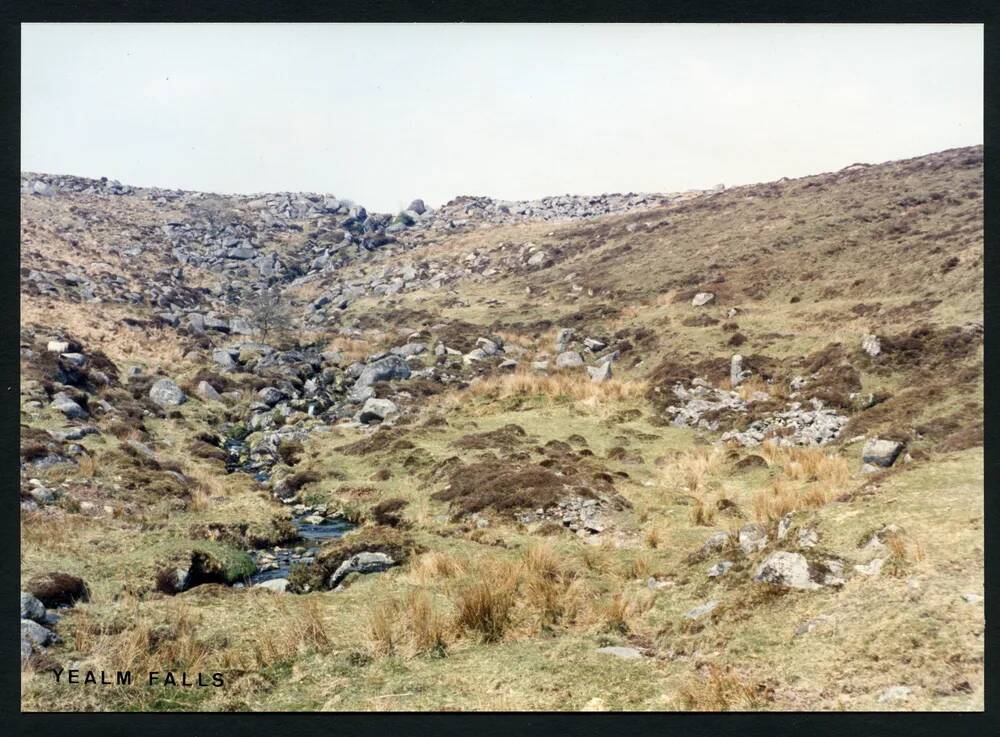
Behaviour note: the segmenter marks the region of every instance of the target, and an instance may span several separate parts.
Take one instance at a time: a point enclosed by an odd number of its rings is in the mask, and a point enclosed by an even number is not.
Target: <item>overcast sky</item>
[[[983,142],[983,33],[979,25],[396,25],[211,25],[46,24],[22,26],[22,170],[117,178],[126,184],[225,192],[317,191],[350,198],[378,211],[396,210],[418,196],[434,207],[462,193],[521,199],[564,193],[657,192],[749,183],[834,170],[855,162],[875,163]]]

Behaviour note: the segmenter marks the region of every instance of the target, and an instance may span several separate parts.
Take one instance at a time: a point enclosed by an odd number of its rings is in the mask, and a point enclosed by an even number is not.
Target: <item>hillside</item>
[[[512,203],[462,196],[435,211],[417,199],[402,213],[382,215],[333,194],[287,193],[235,196],[131,187],[114,181],[22,173],[21,428],[22,684],[25,710],[523,710],[983,709],[983,151],[981,146],[765,184],[682,193],[600,195]],[[225,687],[53,687],[52,668],[224,673]]]

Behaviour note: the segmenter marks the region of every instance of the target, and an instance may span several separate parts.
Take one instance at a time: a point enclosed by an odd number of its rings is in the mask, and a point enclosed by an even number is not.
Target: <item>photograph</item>
[[[18,350],[7,400],[19,400],[19,517],[8,557],[20,584],[20,692],[11,688],[14,711],[26,712],[986,712],[984,369],[984,37],[985,23],[20,22],[20,67],[6,101],[20,127],[9,148],[21,175],[10,224],[19,228],[18,294]]]

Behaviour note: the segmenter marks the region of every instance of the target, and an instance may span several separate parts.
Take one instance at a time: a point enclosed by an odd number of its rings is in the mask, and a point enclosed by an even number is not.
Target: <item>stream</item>
[[[325,506],[315,507],[297,503],[293,508],[292,521],[302,541],[290,547],[278,546],[268,549],[248,551],[257,567],[257,572],[248,577],[244,585],[251,586],[279,579],[287,579],[294,564],[307,565],[314,562],[320,547],[325,541],[340,538],[357,525],[339,517],[327,517]],[[224,444],[232,459],[227,466],[227,471],[246,473],[262,483],[266,483],[270,477],[270,466],[260,461],[247,460],[247,449],[244,442],[231,438]]]

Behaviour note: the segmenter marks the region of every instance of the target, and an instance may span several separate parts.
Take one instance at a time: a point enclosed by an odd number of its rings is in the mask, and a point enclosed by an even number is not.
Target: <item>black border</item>
[[[11,0],[0,5],[0,168],[7,183],[0,193],[0,224],[2,228],[0,312],[0,390],[9,401],[0,426],[0,452],[7,479],[0,522],[0,579],[5,582],[4,609],[13,607],[15,582],[19,577],[19,511],[16,493],[19,420],[17,412],[19,321],[19,242],[20,22],[569,22],[860,22],[985,23],[985,274],[998,276],[999,253],[993,248],[1000,214],[993,193],[1000,190],[1000,182],[991,146],[1000,107],[990,88],[997,89],[1000,34],[995,24],[997,1],[847,0],[802,3],[794,0],[760,0],[753,2],[694,0],[627,2],[553,0],[546,2],[426,0],[366,0],[327,2],[208,0],[169,3],[153,0],[45,0],[33,3]],[[674,714],[652,713],[594,714],[519,713],[499,714],[373,714],[344,713],[322,714],[21,714],[13,612],[5,615],[0,654],[0,715],[16,734],[131,735],[277,734],[288,735],[320,730],[356,736],[400,732],[417,735],[514,734],[529,732],[581,735],[678,732],[690,737],[738,731],[748,736],[808,732],[811,736],[844,734],[979,735],[1000,733],[997,669],[994,665],[996,631],[986,623],[986,713],[854,713]],[[985,390],[986,608],[993,613],[998,600],[989,574],[996,569],[997,546],[990,543],[996,515],[995,483],[1000,467],[995,452],[998,431],[991,420],[1000,410],[1000,399],[987,379]],[[992,332],[1000,288],[988,277],[985,286],[985,377],[1000,376],[1000,362],[992,349]]]

